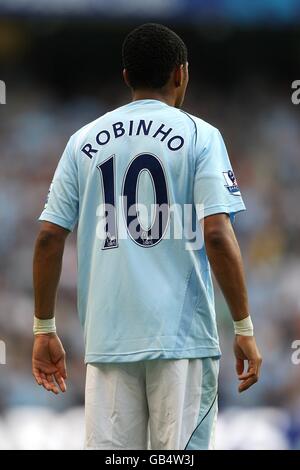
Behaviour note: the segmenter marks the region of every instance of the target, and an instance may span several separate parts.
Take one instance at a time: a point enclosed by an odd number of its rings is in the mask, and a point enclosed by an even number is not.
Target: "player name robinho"
[[[125,123],[126,122],[119,121],[114,123],[107,129],[102,129],[96,134],[94,142],[88,142],[80,149],[84,154],[90,158],[97,154],[97,153],[101,147],[107,144],[113,139],[117,139],[126,136],[148,136],[155,139],[159,139],[161,142],[165,142],[169,150],[176,151],[182,148],[184,144],[184,138],[176,133],[172,127],[168,127],[163,123],[156,124],[151,120],[147,121],[142,119],[137,121],[131,120]]]

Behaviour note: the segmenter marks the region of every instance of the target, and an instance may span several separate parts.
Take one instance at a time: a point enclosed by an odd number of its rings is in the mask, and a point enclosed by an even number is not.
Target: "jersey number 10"
[[[133,158],[126,170],[123,180],[121,194],[123,202],[123,210],[127,231],[131,239],[138,245],[144,247],[151,247],[159,243],[163,237],[167,228],[169,220],[169,200],[165,172],[161,162],[156,155],[148,153],[141,153]],[[102,179],[103,195],[106,219],[105,234],[105,240],[102,249],[118,248],[117,216],[115,192],[115,155],[113,155],[97,166]],[[147,170],[152,180],[155,198],[155,216],[151,226],[146,229],[142,227],[139,221],[138,215],[137,198],[140,173]]]

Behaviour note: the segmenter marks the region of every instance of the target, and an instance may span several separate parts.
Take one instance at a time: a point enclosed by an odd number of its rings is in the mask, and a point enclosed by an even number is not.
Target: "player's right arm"
[[[209,216],[204,219],[204,233],[205,245],[210,264],[220,287],[229,307],[233,320],[236,325],[246,323],[250,321],[247,291],[246,286],[242,259],[238,243],[235,236],[229,216],[223,213]],[[252,332],[249,328],[245,330],[246,335],[243,334],[243,329],[241,329],[240,334],[235,334],[234,351],[236,359],[236,371],[240,380],[239,393],[246,390],[258,381],[261,367],[262,359]],[[245,361],[248,362],[248,366],[247,371],[244,371]]]
[[[60,389],[63,392],[67,391],[65,381],[67,377],[65,358],[65,352],[61,342],[55,330],[47,332],[49,325],[54,324],[55,304],[57,289],[60,277],[65,241],[69,231],[55,224],[47,222],[43,222],[35,244],[33,264],[33,277],[35,304],[35,331],[32,358],[32,371],[37,383],[42,386],[48,391],[58,394]]]
[[[78,203],[79,199],[78,172],[74,151],[73,138],[71,138],[61,158],[55,173],[46,205],[40,217],[41,227],[36,241],[35,248],[33,266],[34,294],[35,298],[34,333],[34,343],[32,359],[33,374],[38,384],[43,386],[47,390],[57,394],[60,389],[63,393],[66,389],[66,375],[65,352],[60,340],[56,333],[55,322],[55,300],[60,277],[65,241],[68,235],[73,229],[78,219]]]

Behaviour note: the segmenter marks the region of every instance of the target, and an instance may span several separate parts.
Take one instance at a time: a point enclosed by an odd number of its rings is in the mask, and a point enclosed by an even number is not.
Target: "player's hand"
[[[65,358],[65,352],[60,340],[56,334],[50,333],[52,334],[46,334],[36,335],[34,338],[34,342],[32,360],[32,367],[33,375],[37,383],[42,386],[48,391],[58,394],[60,389],[63,392],[67,391],[65,381],[67,377]]]
[[[240,393],[246,390],[258,381],[259,377],[262,360],[260,353],[256,344],[255,338],[252,336],[246,336],[236,335],[234,345],[234,352],[236,359],[236,370],[238,378],[241,382],[238,389]],[[244,372],[245,362],[246,360],[248,364],[247,371]]]

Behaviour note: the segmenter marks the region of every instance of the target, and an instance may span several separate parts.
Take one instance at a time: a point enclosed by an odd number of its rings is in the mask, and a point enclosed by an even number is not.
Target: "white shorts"
[[[219,360],[215,358],[203,359],[157,360],[129,363],[107,363],[87,365],[85,408],[86,426],[85,449],[133,450],[148,449],[159,450],[178,450],[183,449],[192,450],[211,449],[214,445],[214,435],[217,413],[217,388]]]

